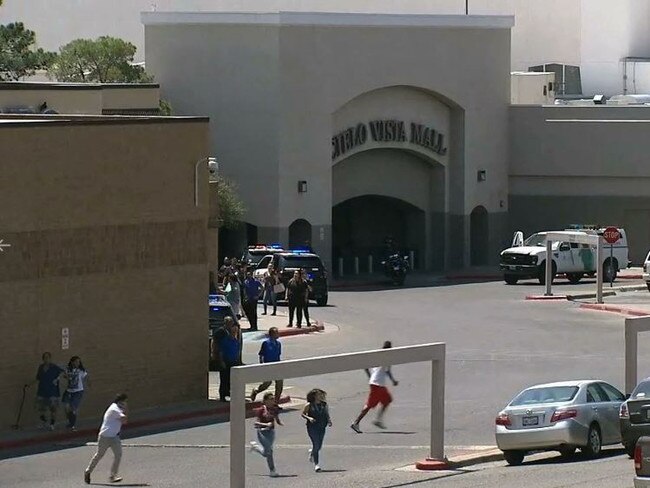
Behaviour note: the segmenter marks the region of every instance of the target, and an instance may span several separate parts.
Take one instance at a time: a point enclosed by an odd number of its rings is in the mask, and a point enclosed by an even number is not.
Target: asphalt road
[[[339,331],[284,339],[284,358],[298,358],[380,347],[387,338],[397,345],[442,341],[447,342],[446,443],[450,454],[459,446],[494,444],[493,423],[496,413],[521,389],[533,383],[578,378],[599,378],[623,387],[623,317],[613,314],[581,310],[574,302],[535,302],[522,300],[526,294],[542,292],[539,285],[507,286],[496,282],[464,285],[330,293],[331,306],[311,309],[313,317],[339,325]],[[279,427],[276,451],[278,470],[287,476],[274,481],[285,487],[348,486],[394,487],[414,484],[425,486],[521,486],[523,479],[531,487],[590,486],[631,486],[631,462],[619,454],[602,460],[565,462],[534,460],[521,468],[507,468],[501,463],[445,474],[414,473],[394,470],[426,456],[428,439],[428,388],[430,371],[427,365],[414,364],[395,367],[394,373],[401,384],[393,389],[395,401],[387,416],[388,431],[379,431],[367,422],[361,435],[350,431],[349,424],[360,409],[367,392],[367,380],[363,371],[290,380],[288,392],[294,397],[303,396],[308,389],[317,386],[327,391],[335,425],[326,435],[323,467],[332,471],[315,475],[306,461],[307,441],[304,424],[296,410],[284,414],[285,427]],[[228,424],[217,424],[173,430],[126,439],[123,473],[128,486],[225,486],[228,474]],[[0,461],[0,487],[65,487],[82,485],[81,474],[94,448],[63,446],[58,451]],[[247,466],[248,486],[270,486],[263,459],[250,455]],[[245,362],[255,362],[258,343],[246,343]],[[107,459],[98,467],[97,480],[106,481]],[[650,345],[640,341],[641,358],[650,358]],[[640,372],[650,371],[650,359],[642,359]],[[570,290],[591,290],[594,284],[586,283]]]

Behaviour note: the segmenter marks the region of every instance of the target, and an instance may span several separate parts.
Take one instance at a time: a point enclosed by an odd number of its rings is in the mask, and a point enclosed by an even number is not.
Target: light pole
[[[207,163],[210,175],[216,175],[218,172],[218,163],[215,157],[207,157],[201,159],[196,162],[195,166],[194,181],[195,185],[194,192],[195,207],[198,207],[198,191],[199,181],[198,170],[200,165]]]
[[[465,0],[465,14],[468,15],[468,4],[469,0]]]

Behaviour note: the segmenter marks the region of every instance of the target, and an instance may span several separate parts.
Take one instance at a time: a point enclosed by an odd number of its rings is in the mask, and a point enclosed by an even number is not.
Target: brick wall
[[[0,431],[8,429],[15,420],[23,384],[33,379],[43,351],[51,351],[55,362],[64,365],[72,355],[80,355],[90,374],[91,384],[81,408],[81,417],[99,417],[107,403],[119,390],[129,392],[133,409],[204,399],[207,394],[206,323],[208,194],[201,195],[199,207],[194,206],[194,169],[196,161],[208,154],[207,120],[168,120],[164,122],[87,124],[83,122],[15,126],[0,124],[0,146],[5,154],[0,163],[0,208],[11,210],[0,213],[0,237],[13,246],[0,255],[0,392],[6,407],[0,410]],[[26,425],[36,421],[33,406],[35,387],[29,390],[24,412]],[[69,328],[69,350],[61,349],[61,328]],[[207,171],[200,169],[200,176],[207,190]]]

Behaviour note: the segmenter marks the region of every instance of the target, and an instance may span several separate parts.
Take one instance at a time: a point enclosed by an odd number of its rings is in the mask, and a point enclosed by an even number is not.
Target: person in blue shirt
[[[250,326],[250,330],[257,331],[257,307],[258,301],[262,293],[263,289],[261,282],[254,278],[251,271],[246,271],[246,278],[244,281],[244,311],[249,322]]]
[[[259,363],[265,363],[278,362],[281,360],[282,348],[282,343],[278,340],[279,336],[279,332],[277,327],[271,327],[268,333],[268,337],[261,345],[259,353]],[[259,387],[253,389],[250,397],[251,401],[255,401],[257,395],[270,387],[271,381],[263,382]],[[283,380],[278,378],[275,382],[275,397],[276,405],[279,405],[280,400],[283,389]]]
[[[37,396],[37,404],[42,428],[48,428],[53,431],[56,421],[56,416],[59,405],[60,392],[59,385],[59,379],[64,372],[64,370],[51,362],[51,353],[45,351],[42,355],[42,363],[38,368],[35,381],[30,384],[38,383]],[[49,423],[47,418],[49,412]]]
[[[223,327],[216,330],[213,334],[211,345],[211,359],[216,362],[220,374],[219,397],[220,401],[225,402],[230,395],[230,375],[232,367],[241,364],[241,340],[239,327],[235,322],[232,317],[225,317]]]

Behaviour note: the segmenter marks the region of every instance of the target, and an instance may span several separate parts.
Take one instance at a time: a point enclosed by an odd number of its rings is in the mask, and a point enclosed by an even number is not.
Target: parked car
[[[650,437],[644,436],[639,439],[633,453],[635,471],[634,486],[636,488],[650,488]]]
[[[634,389],[629,398],[621,406],[619,412],[620,426],[622,441],[626,451],[631,458],[634,454],[634,449],[638,439],[643,436],[650,436],[650,377],[641,381]]]
[[[230,304],[226,299],[224,295],[218,294],[213,294],[208,296],[209,316],[209,329],[211,330],[223,326],[225,316],[230,316],[238,324],[238,320]]]
[[[603,445],[619,444],[621,440],[618,415],[619,409],[625,398],[623,394],[613,386],[603,381],[595,380],[577,380],[537,385],[527,388],[516,396],[496,417],[496,445],[503,451],[506,461],[511,465],[518,465],[522,463],[526,454],[535,451],[558,451],[564,456],[572,456],[577,448],[591,457],[599,456]]]
[[[328,299],[328,275],[323,263],[319,256],[314,253],[301,250],[279,252],[265,256],[258,264],[254,272],[254,276],[261,280],[265,273],[269,264],[273,265],[274,269],[279,273],[281,281],[286,287],[295,270],[305,269],[307,275],[307,279],[311,290],[309,298],[316,301],[319,306],[323,306],[327,305]]]
[[[254,267],[256,267],[261,260],[267,255],[273,254],[275,253],[285,251],[279,244],[266,245],[260,244],[261,245],[250,246],[246,249],[242,255],[241,260],[242,262]]]

